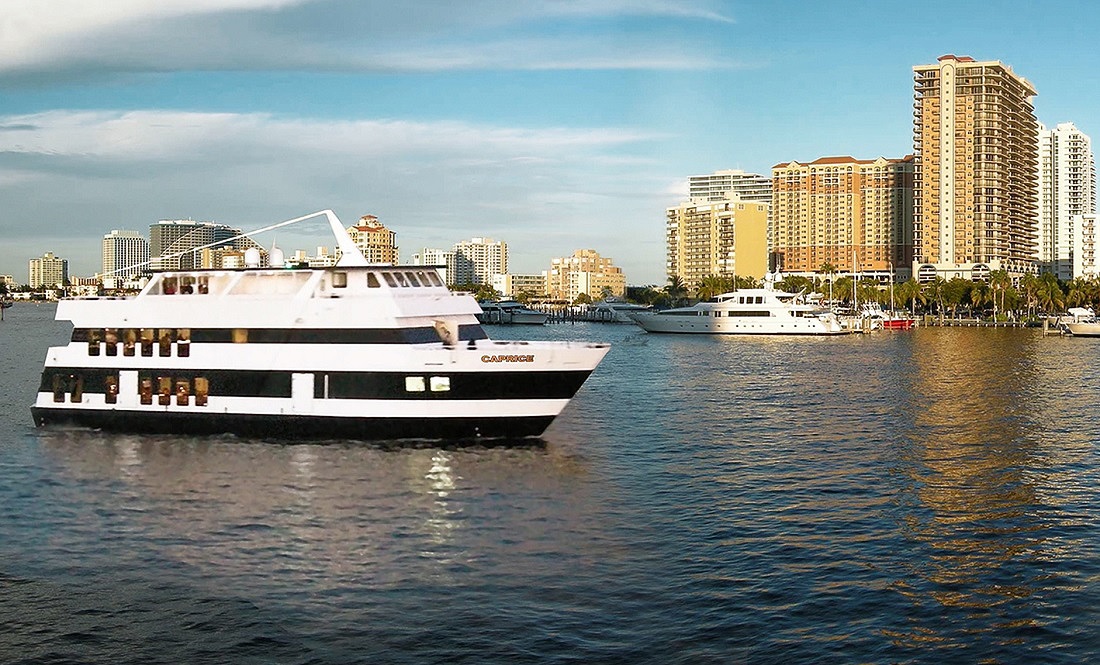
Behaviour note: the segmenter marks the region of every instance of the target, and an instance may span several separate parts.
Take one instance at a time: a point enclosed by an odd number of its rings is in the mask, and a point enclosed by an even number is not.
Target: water
[[[139,437],[34,429],[28,415],[45,348],[68,337],[49,306],[18,305],[0,325],[0,663],[978,663],[1100,663],[1099,343],[1024,330],[932,329],[825,339],[745,339],[649,335],[629,326],[586,324],[490,328],[492,336],[607,340],[615,346],[544,439],[516,448],[243,443],[230,438]]]

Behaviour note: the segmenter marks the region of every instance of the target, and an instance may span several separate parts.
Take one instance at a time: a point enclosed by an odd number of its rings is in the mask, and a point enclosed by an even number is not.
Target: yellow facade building
[[[697,289],[706,276],[732,277],[737,276],[762,279],[768,271],[768,220],[770,204],[732,198],[718,201],[693,200],[666,210],[666,272],[670,278],[678,276],[688,289]]]
[[[861,160],[844,156],[822,158],[808,163],[790,162],[773,166],[772,253],[776,267],[787,273],[808,275],[819,271],[827,263],[838,271],[887,276],[899,269],[907,275],[913,257],[912,216],[914,158]]]
[[[613,265],[612,259],[600,256],[595,250],[587,249],[575,250],[571,257],[552,258],[550,270],[546,274],[546,289],[549,299],[575,302],[580,294],[585,294],[594,301],[602,299],[605,294],[623,297],[626,291],[626,278],[621,268]]]
[[[377,264],[397,264],[399,255],[396,243],[396,232],[388,229],[373,215],[364,215],[355,226],[348,227],[347,231],[351,239],[362,252],[368,263]]]
[[[1003,269],[1014,275],[1036,272],[1038,173],[1038,126],[1031,99],[1037,93],[1031,84],[999,61],[978,61],[966,56],[944,55],[934,64],[914,66],[915,93],[914,110],[914,149],[918,164],[914,197],[914,234],[915,252],[913,268],[919,281],[943,278],[985,279],[991,270]]]

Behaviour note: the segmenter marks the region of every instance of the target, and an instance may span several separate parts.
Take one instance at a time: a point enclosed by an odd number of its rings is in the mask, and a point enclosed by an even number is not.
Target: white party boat
[[[629,316],[647,332],[671,333],[762,335],[837,335],[853,332],[841,323],[836,314],[801,294],[778,291],[774,286],[781,278],[776,274],[768,274],[763,288],[743,289],[722,294],[692,306],[656,311],[629,312]]]
[[[450,439],[530,437],[540,435],[571,399],[610,348],[604,343],[490,341],[475,317],[482,312],[473,296],[452,293],[432,268],[421,266],[369,265],[333,212],[323,211],[265,228],[252,234],[322,215],[327,218],[342,255],[336,266],[323,268],[258,267],[156,273],[139,294],[131,298],[91,297],[65,299],[58,303],[56,318],[74,324],[69,344],[48,349],[32,415],[37,426],[70,425],[118,431],[210,434],[231,433],[249,437],[370,440],[407,438]]]

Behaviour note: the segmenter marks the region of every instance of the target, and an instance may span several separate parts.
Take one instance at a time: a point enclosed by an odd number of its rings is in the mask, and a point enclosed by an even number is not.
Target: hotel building
[[[362,253],[368,263],[393,265],[398,263],[399,252],[396,243],[396,232],[389,229],[379,222],[376,216],[367,214],[361,217],[357,224],[347,228],[348,235]]]
[[[470,240],[456,243],[453,248],[454,256],[453,285],[479,284],[492,285],[495,275],[506,274],[508,270],[508,257],[507,244],[501,241],[494,241],[490,238],[475,237]]]
[[[621,268],[613,265],[612,259],[603,257],[593,249],[578,249],[570,257],[552,258],[550,269],[546,276],[546,293],[550,300],[564,300],[571,303],[575,302],[580,294],[586,294],[594,301],[601,300],[605,294],[624,297],[626,289],[626,278]]]
[[[772,202],[772,180],[765,176],[740,170],[721,170],[709,175],[689,176],[689,198],[694,201],[704,201],[709,202],[722,201],[738,197],[743,201]]]
[[[414,265],[434,266],[445,284],[453,285],[454,283],[451,278],[455,273],[456,259],[456,253],[452,250],[446,250],[425,248],[421,251],[413,254],[410,261]]]
[[[155,271],[184,270],[224,267],[218,263],[224,251],[204,251],[204,249],[242,251],[254,247],[266,254],[265,250],[249,237],[238,237],[243,233],[240,229],[213,222],[197,222],[190,220],[162,220],[150,226],[149,252],[150,256],[150,270]]]
[[[670,278],[678,276],[688,289],[697,289],[706,276],[732,277],[738,276],[762,279],[768,271],[768,221],[770,204],[763,202],[748,202],[736,198],[711,202],[694,200],[666,209],[666,272]]]
[[[29,260],[29,286],[33,289],[44,287],[49,288],[64,288],[69,282],[68,270],[68,260],[57,257],[51,252],[46,252],[42,257]]]
[[[1037,92],[1029,82],[998,61],[978,61],[966,56],[944,55],[934,64],[914,66],[914,150],[917,161],[914,197],[914,273],[920,282],[941,278],[986,279],[992,270],[1004,269],[1014,276],[1036,272],[1036,231],[1038,176],[1038,127],[1031,100]]]
[[[537,274],[503,274],[494,276],[492,287],[503,296],[517,298],[524,295],[537,299],[545,299],[547,292],[547,272]]]
[[[809,163],[790,162],[773,166],[772,255],[774,266],[788,274],[813,275],[828,263],[838,272],[907,278],[913,254],[912,215],[914,160],[912,156],[896,159],[859,160],[843,156],[821,158]]]
[[[113,230],[108,234],[104,235],[102,241],[102,275],[103,283],[106,288],[115,288],[130,279],[149,272],[150,241],[136,231]]]
[[[1061,123],[1051,130],[1041,125],[1039,130],[1038,251],[1037,257],[1041,271],[1053,273],[1063,280],[1096,274],[1094,225],[1096,208],[1096,172],[1090,138],[1075,127],[1073,123]]]

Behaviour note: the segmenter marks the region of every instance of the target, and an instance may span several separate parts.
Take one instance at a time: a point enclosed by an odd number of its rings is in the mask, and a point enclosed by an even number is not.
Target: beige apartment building
[[[626,278],[621,268],[613,265],[612,259],[603,257],[593,249],[578,249],[570,257],[552,258],[550,270],[546,274],[546,292],[549,299],[575,302],[578,296],[583,293],[587,295],[594,301],[602,299],[605,292],[615,296],[624,296],[626,289]]]
[[[678,276],[688,289],[697,289],[705,277],[713,275],[723,277],[741,276],[762,279],[768,271],[768,229],[769,203],[747,201],[736,198],[716,201],[692,200],[666,210],[666,271],[669,277]]]
[[[1036,230],[1038,179],[1038,126],[1031,99],[1037,93],[1032,85],[999,61],[977,61],[967,56],[944,55],[934,64],[914,66],[915,93],[914,110],[914,150],[917,161],[914,197],[914,273],[921,282],[942,278],[986,279],[992,270],[1004,269],[1014,276],[1036,272],[1037,234]]]
[[[827,264],[842,273],[858,272],[867,275],[906,277],[913,257],[912,215],[914,159],[911,155],[898,159],[859,160],[848,156],[824,157],[809,163],[792,162],[774,165],[772,172],[773,203],[772,212],[772,255],[774,265],[785,273],[809,275],[819,272]]]
[[[347,231],[351,239],[361,251],[369,264],[397,264],[399,255],[396,243],[396,232],[388,229],[373,215],[363,215],[355,226],[348,227]]]

